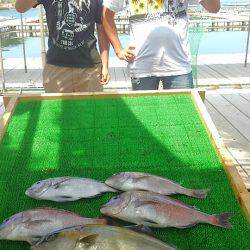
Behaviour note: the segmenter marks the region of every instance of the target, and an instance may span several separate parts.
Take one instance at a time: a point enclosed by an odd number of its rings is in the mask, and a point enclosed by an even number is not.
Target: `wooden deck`
[[[205,102],[207,109],[211,116],[229,152],[234,159],[238,170],[244,182],[249,190],[250,188],[250,89],[236,90],[229,89],[225,90],[208,91],[206,96],[206,100]]]
[[[198,86],[203,87],[207,87],[218,88],[222,86],[231,86],[233,87],[250,86],[250,62],[247,67],[244,67],[244,54],[233,54],[231,55],[202,55],[198,57],[197,68],[198,76],[197,78]],[[7,88],[15,87],[17,88],[38,87],[42,87],[42,66],[40,58],[33,58],[35,59],[28,58],[27,61],[28,72],[24,73],[24,66],[23,59],[13,58],[11,59],[6,59],[4,62],[6,85]],[[130,78],[128,74],[125,62],[111,56],[110,63],[111,82],[105,87],[111,89],[130,89],[131,87]],[[1,74],[0,75],[0,85],[2,81]]]
[[[211,90],[206,92],[206,97],[205,104],[225,144],[229,153],[230,153],[234,160],[238,170],[247,188],[250,190],[250,89],[222,89],[220,90]],[[0,118],[5,110],[2,103],[2,99],[0,96]]]

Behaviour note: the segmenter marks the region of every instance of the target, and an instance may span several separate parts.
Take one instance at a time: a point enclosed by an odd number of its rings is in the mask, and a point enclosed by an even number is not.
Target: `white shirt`
[[[130,44],[136,47],[135,51],[136,57],[134,62],[128,65],[131,77],[165,76],[186,74],[191,72],[191,58],[188,37],[188,17],[183,13],[187,8],[188,5],[187,0],[128,0],[127,4],[129,8],[132,17],[130,23]],[[103,5],[114,12],[118,12],[124,9],[125,4],[123,0],[104,0]],[[181,17],[176,13],[182,13]]]

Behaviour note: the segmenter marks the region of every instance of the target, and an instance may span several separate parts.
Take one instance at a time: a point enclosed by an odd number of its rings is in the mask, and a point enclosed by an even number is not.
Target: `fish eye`
[[[118,199],[118,196],[112,198],[115,200]]]
[[[11,219],[9,218],[6,219],[2,222],[5,223],[9,221]]]

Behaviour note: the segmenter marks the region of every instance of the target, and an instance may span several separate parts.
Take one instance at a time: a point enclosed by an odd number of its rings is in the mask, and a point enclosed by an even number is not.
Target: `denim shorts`
[[[188,89],[193,88],[193,81],[192,72],[189,72],[191,73],[180,75],[172,76],[158,77],[154,76],[141,78],[131,78],[132,85],[132,89],[135,90],[158,90],[160,82],[161,81],[163,85],[163,89]]]

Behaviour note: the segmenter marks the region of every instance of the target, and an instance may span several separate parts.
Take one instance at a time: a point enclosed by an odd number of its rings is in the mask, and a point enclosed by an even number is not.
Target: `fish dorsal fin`
[[[136,208],[147,205],[159,205],[163,206],[168,204],[177,205],[185,208],[199,210],[196,207],[186,204],[183,202],[176,199],[175,199],[168,197],[168,201],[167,202],[163,200],[164,201],[152,200],[148,200],[144,201],[138,200],[135,201],[135,208]]]
[[[95,242],[97,238],[100,235],[93,233],[85,233],[86,235],[81,234],[79,238],[76,243],[76,246],[80,244],[86,246],[90,246],[94,244],[95,244]]]
[[[183,207],[186,208],[198,210],[200,209],[198,209],[194,206],[187,204],[179,200],[172,198],[168,197],[169,199],[169,203],[173,204],[174,206],[175,204]],[[163,202],[164,204],[164,201]]]

